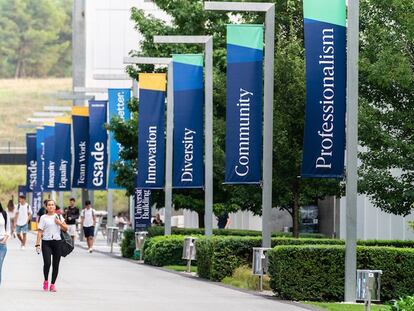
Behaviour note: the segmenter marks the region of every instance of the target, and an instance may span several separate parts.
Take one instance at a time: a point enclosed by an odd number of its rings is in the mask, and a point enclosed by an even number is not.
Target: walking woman
[[[2,272],[2,268],[3,262],[7,252],[7,244],[6,246],[7,241],[11,234],[11,222],[7,213],[3,208],[0,202],[0,284],[1,286]]]
[[[68,227],[65,223],[62,217],[60,217],[55,213],[56,209],[56,203],[52,200],[47,200],[46,209],[47,213],[40,218],[38,229],[37,241],[35,246],[38,253],[42,252],[44,265],[43,269],[44,277],[43,290],[45,291],[50,290],[52,292],[56,292],[55,283],[58,275],[61,256],[61,248],[62,244],[61,235],[61,230],[67,231]],[[51,284],[49,289],[49,271],[52,263],[53,266]]]

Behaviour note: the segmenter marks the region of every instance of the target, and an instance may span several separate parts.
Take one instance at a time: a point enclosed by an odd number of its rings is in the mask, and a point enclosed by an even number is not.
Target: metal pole
[[[346,139],[347,143],[346,162],[346,243],[345,266],[345,302],[355,302],[356,298],[356,250],[357,228],[357,186],[358,174],[357,170],[358,160],[357,156],[358,140],[358,84],[359,86],[358,73],[359,45],[359,0],[348,0],[348,30],[347,49],[348,53],[347,58],[347,133]]]
[[[107,226],[113,226],[113,191],[112,189],[108,189],[107,199],[108,203],[107,210]]]
[[[63,212],[64,206],[64,194],[61,190],[59,193],[59,205],[61,209],[62,213]]]

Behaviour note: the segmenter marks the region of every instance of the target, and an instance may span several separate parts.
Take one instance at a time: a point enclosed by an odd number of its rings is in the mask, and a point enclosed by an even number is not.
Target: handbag
[[[62,239],[61,254],[64,258],[65,257],[71,253],[74,249],[74,243],[70,235],[66,232],[62,230],[61,231],[61,241]]]

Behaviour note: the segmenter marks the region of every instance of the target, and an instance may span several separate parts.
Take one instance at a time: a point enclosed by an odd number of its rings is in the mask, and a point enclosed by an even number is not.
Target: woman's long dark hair
[[[1,203],[0,201],[0,213],[1,213],[5,212]]]

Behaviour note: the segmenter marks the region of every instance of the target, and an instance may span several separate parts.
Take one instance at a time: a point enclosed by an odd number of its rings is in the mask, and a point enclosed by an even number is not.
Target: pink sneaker
[[[54,284],[51,284],[50,287],[50,292],[56,292],[56,289]]]
[[[49,287],[48,281],[44,281],[43,284],[43,289],[44,291],[48,291]]]

